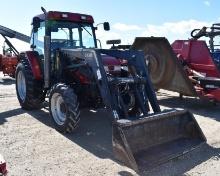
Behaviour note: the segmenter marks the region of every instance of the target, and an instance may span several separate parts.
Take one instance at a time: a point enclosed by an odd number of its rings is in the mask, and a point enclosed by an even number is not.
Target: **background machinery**
[[[214,44],[214,38],[220,35],[220,29],[219,24],[213,24],[211,28],[204,27],[201,29],[196,29],[191,32],[192,39],[186,40],[176,40],[171,46],[166,38],[159,37],[137,38],[136,39],[132,47],[136,49],[140,49],[144,50],[146,59],[149,64],[149,68],[151,79],[155,89],[164,89],[173,91],[178,92],[182,95],[199,97],[203,99],[207,99],[214,102],[220,102],[220,73],[219,64],[220,58],[219,45]],[[208,47],[205,40],[199,40],[200,37],[209,37],[210,46]]]
[[[220,29],[219,24],[213,24],[209,31],[207,27],[203,27],[201,30],[196,29],[192,31],[191,36],[194,38],[190,40],[178,40],[173,43],[172,47],[183,67],[193,85],[194,88],[198,96],[202,98],[208,99],[215,102],[220,102],[220,62],[220,58],[219,45],[214,44],[214,38],[220,35]],[[206,41],[198,39],[201,37],[208,37],[210,46],[207,46]]]
[[[14,77],[15,76],[15,72],[18,61],[18,57],[19,53],[16,49],[8,39],[9,38],[14,38],[22,41],[28,43],[30,42],[30,37],[15,31],[8,28],[0,25],[0,33],[4,39],[7,46],[7,48],[4,44],[3,50],[3,54],[0,54],[0,71],[2,71],[4,75],[8,75],[12,77]]]
[[[206,141],[204,136],[196,121],[191,113],[185,110],[182,111],[172,110],[161,111],[157,101],[156,96],[148,76],[147,68],[144,58],[144,53],[140,51],[109,49],[111,50],[97,49],[97,42],[95,32],[97,28],[93,26],[94,21],[92,16],[83,14],[64,12],[51,11],[47,12],[42,8],[44,13],[33,18],[32,25],[31,46],[32,50],[20,53],[19,58],[19,63],[16,69],[16,90],[18,99],[22,108],[28,110],[41,108],[46,96],[49,96],[49,109],[56,129],[61,132],[71,132],[79,125],[80,117],[80,110],[85,107],[88,108],[96,108],[100,107],[109,109],[112,113],[113,134],[112,138],[115,157],[130,167],[137,171],[143,167],[150,166],[161,163],[180,155],[195,148]],[[109,25],[107,22],[103,24],[105,30],[109,30]]]

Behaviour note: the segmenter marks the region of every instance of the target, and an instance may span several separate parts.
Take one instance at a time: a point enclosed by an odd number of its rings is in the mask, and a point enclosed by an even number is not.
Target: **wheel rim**
[[[18,72],[17,81],[17,87],[19,96],[22,101],[24,101],[26,97],[26,84],[25,77],[22,71],[20,71]]]
[[[55,93],[52,95],[51,102],[51,111],[53,118],[58,125],[63,125],[65,123],[66,117],[66,107],[63,99],[61,95],[62,94],[56,93]]]

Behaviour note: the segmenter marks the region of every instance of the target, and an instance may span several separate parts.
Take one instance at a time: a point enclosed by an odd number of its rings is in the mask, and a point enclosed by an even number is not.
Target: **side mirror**
[[[38,17],[34,17],[33,19],[33,23],[31,24],[33,24],[33,28],[34,32],[37,32],[39,27],[40,27],[40,19]]]
[[[103,24],[104,28],[105,31],[109,31],[110,30],[110,26],[108,22],[104,22]]]

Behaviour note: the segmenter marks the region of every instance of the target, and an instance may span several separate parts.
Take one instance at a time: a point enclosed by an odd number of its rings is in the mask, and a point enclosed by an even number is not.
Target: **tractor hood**
[[[101,56],[105,70],[105,71],[114,72],[120,72],[121,70],[121,66],[122,64],[120,60],[119,60],[114,57],[103,54],[101,54]],[[67,57],[72,58],[71,60],[75,58],[79,58],[83,59],[82,58],[86,60],[86,58],[90,59],[90,55],[88,55],[84,54],[84,56],[81,54],[79,55],[78,53],[81,53],[81,52],[79,52],[79,49],[69,49],[61,48],[63,49],[59,49],[61,50],[59,51],[65,55],[67,55]],[[82,52],[83,53],[87,53],[87,49],[82,49]],[[91,51],[89,48],[88,51]]]
[[[120,72],[121,70],[121,62],[117,59],[113,57],[107,55],[103,55],[101,56],[102,58],[104,67],[106,71],[113,72]]]
[[[103,64],[106,66],[120,66],[121,65],[120,61],[113,57],[106,55],[102,55]]]
[[[116,57],[109,56],[105,54],[101,54],[101,56],[105,70],[111,72],[120,72],[121,70],[121,66],[122,64],[120,60],[115,58]],[[75,53],[78,53],[75,51],[79,51],[79,49],[67,49],[64,48],[60,49],[61,54],[62,53],[65,53],[72,58],[82,58],[83,56]],[[86,49],[81,50],[85,52],[86,52]]]
[[[120,66],[121,64],[121,62],[117,59],[114,57],[103,54],[101,56],[103,61],[103,65],[108,66]],[[78,56],[80,55],[74,53],[77,53],[75,52],[80,50],[78,49],[71,49],[61,48],[60,51],[66,53],[67,50],[69,56],[70,54],[73,57],[81,58],[84,56],[82,55]],[[86,53],[86,49],[82,49],[82,53],[83,52],[85,51]]]

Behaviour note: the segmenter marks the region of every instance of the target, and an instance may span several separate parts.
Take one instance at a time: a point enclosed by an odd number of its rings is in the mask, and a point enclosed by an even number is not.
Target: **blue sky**
[[[135,37],[136,36],[166,36],[169,40],[171,42],[176,39],[188,38],[192,29],[197,27],[201,27],[205,25],[210,25],[214,22],[220,22],[220,15],[219,10],[220,4],[220,0],[186,0],[182,1],[172,0],[153,0],[149,1],[145,0],[138,0],[134,1],[128,0],[125,1],[113,0],[104,1],[100,0],[95,0],[91,1],[87,0],[82,0],[78,1],[74,0],[38,0],[34,1],[28,0],[22,0],[18,1],[12,0],[10,2],[6,1],[1,2],[0,21],[0,25],[5,26],[24,33],[28,35],[30,34],[31,27],[30,25],[32,17],[37,14],[42,13],[40,9],[41,5],[47,10],[67,11],[90,14],[95,18],[95,24],[106,21],[110,22],[111,28],[111,32],[106,32],[101,29],[97,31],[97,36],[101,39],[103,44],[104,44],[107,39],[116,39],[121,38],[123,44],[131,44]],[[13,40],[16,47],[20,50],[28,46]],[[0,40],[0,45],[2,44],[2,40]]]

